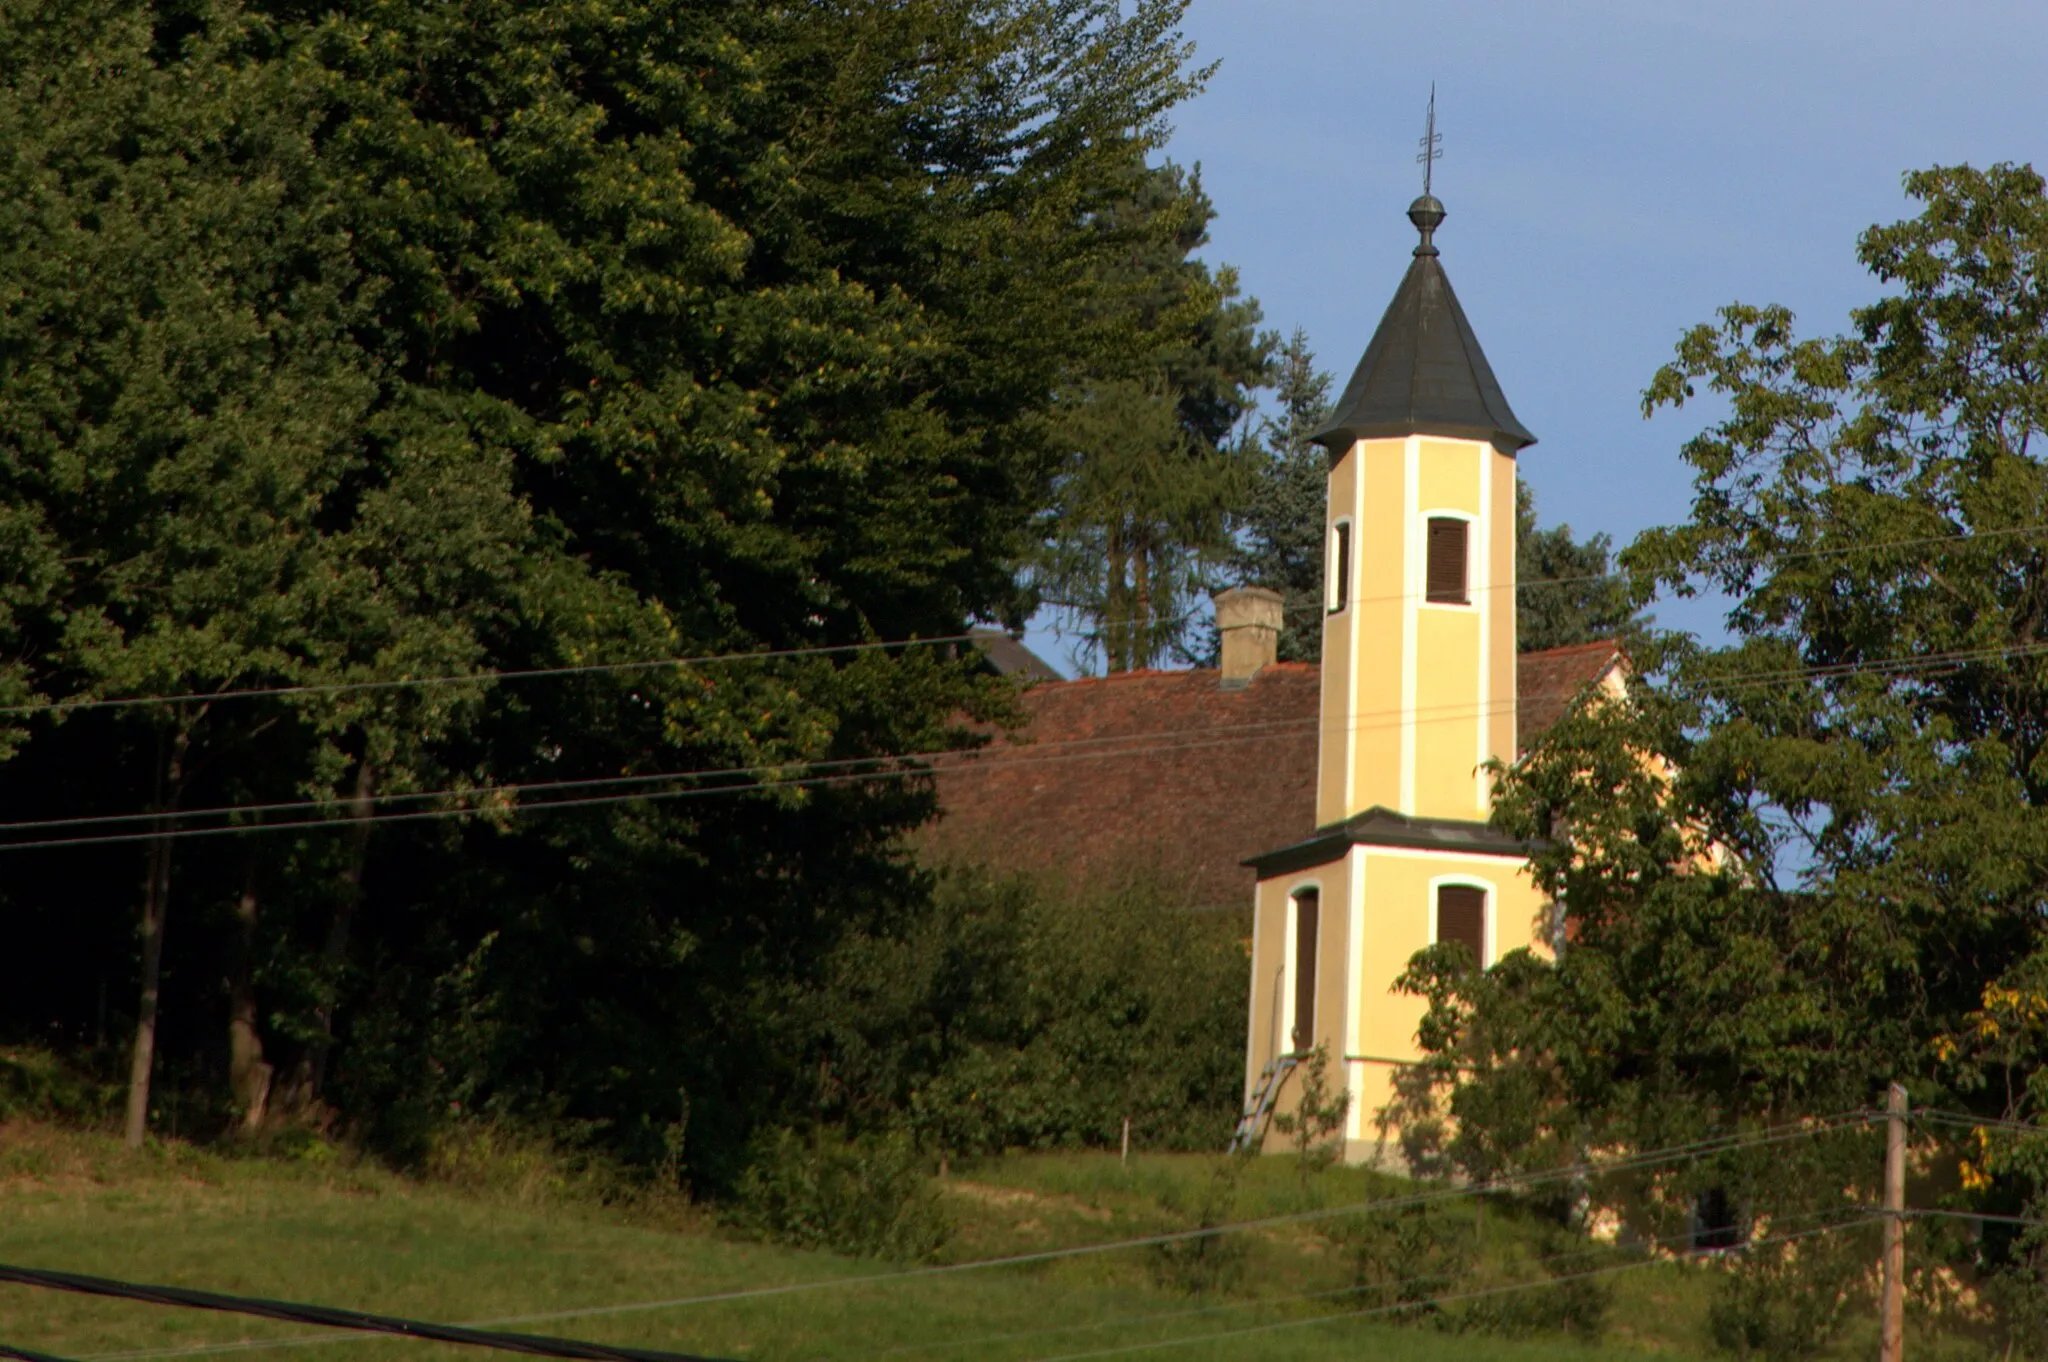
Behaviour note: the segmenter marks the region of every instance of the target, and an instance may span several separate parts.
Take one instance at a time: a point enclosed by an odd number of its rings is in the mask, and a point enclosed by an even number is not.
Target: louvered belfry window
[[[1467,578],[1468,566],[1468,521],[1449,517],[1431,517],[1427,525],[1426,598],[1431,603],[1468,604]]]
[[[1485,965],[1485,890],[1470,886],[1445,885],[1439,887],[1437,898],[1437,943],[1460,941],[1470,949],[1475,964]]]
[[[1317,947],[1319,936],[1319,891],[1308,888],[1294,895],[1296,930],[1293,1023],[1290,1043],[1295,1051],[1306,1051],[1314,1047],[1317,959]]]

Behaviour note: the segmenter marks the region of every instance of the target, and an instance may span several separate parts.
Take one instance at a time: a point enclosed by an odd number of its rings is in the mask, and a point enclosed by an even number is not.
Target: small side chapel
[[[1330,451],[1315,831],[1308,839],[1248,859],[1257,874],[1246,1078],[1248,1102],[1295,1106],[1300,1081],[1289,1081],[1288,1058],[1324,1046],[1330,1083],[1350,1093],[1344,1156],[1367,1161],[1377,1154],[1376,1114],[1389,1100],[1399,1067],[1416,1060],[1422,1001],[1391,991],[1413,954],[1440,941],[1464,941],[1483,967],[1518,947],[1548,949],[1550,909],[1529,876],[1526,848],[1490,827],[1490,761],[1517,757],[1516,456],[1536,439],[1513,414],[1445,274],[1434,239],[1446,210],[1428,191],[1407,212],[1421,237],[1405,276],[1318,440]]]

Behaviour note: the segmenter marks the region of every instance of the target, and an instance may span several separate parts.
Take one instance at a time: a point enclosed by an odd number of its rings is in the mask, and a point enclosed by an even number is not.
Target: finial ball
[[[1408,211],[1408,217],[1420,233],[1421,239],[1414,252],[1418,256],[1434,256],[1439,253],[1433,242],[1433,234],[1446,215],[1444,207],[1440,201],[1431,194],[1426,193],[1412,203]]]

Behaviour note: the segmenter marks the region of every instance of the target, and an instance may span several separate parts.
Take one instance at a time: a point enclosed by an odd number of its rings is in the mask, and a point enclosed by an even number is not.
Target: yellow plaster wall
[[[1487,966],[1512,950],[1532,947],[1548,955],[1548,908],[1522,860],[1361,846],[1351,853],[1362,861],[1357,915],[1359,992],[1355,1028],[1345,1045],[1346,1064],[1353,1100],[1349,1139],[1365,1145],[1350,1151],[1357,1158],[1378,1140],[1374,1117],[1389,1102],[1398,1065],[1420,1058],[1415,1036],[1425,1009],[1421,1000],[1393,992],[1393,986],[1415,953],[1431,943],[1435,886],[1446,880],[1487,886],[1492,945]]]
[[[1431,944],[1435,888],[1445,881],[1482,884],[1489,891],[1490,965],[1510,951],[1527,947],[1548,955],[1548,907],[1520,859],[1356,846],[1338,861],[1269,879],[1258,886],[1253,929],[1253,982],[1246,1066],[1246,1092],[1250,1094],[1266,1064],[1291,1046],[1286,1032],[1293,985],[1285,971],[1288,900],[1297,889],[1314,884],[1320,892],[1316,1036],[1331,1058],[1330,1082],[1343,1082],[1353,1096],[1346,1134],[1349,1156],[1371,1157],[1378,1138],[1375,1117],[1391,1098],[1397,1068],[1420,1058],[1415,1036],[1424,1011],[1421,1001],[1392,991],[1414,955]],[[1299,1072],[1283,1087],[1277,1110],[1292,1110],[1299,1095]],[[1269,1131],[1268,1147],[1281,1147],[1286,1141]]]
[[[1479,763],[1480,695],[1478,688],[1481,618],[1475,608],[1423,604],[1417,622],[1417,674],[1415,732],[1415,814],[1479,822],[1489,816],[1474,775]]]
[[[1490,688],[1494,697],[1516,697],[1518,684],[1517,664],[1518,644],[1516,569],[1516,543],[1517,539],[1516,492],[1517,465],[1515,457],[1489,447],[1485,455],[1493,464],[1490,512],[1495,530],[1491,542],[1491,569],[1493,612],[1489,625],[1494,645],[1489,652]],[[1519,754],[1516,706],[1509,702],[1492,705],[1490,745],[1492,751],[1510,760]]]
[[[1418,440],[1418,496],[1409,520],[1416,585],[1413,807],[1395,806],[1415,814],[1472,821],[1485,819],[1490,811],[1490,788],[1480,768],[1500,751],[1501,714],[1511,711],[1514,692],[1512,593],[1500,590],[1502,580],[1512,583],[1513,461],[1503,469],[1497,449],[1481,441]],[[1468,565],[1468,604],[1434,604],[1420,599],[1428,518],[1447,513],[1470,517],[1472,561]],[[1505,525],[1498,516],[1504,471],[1509,512]],[[1499,552],[1505,528],[1509,556],[1504,579]],[[1502,656],[1508,664],[1506,685],[1500,684]]]
[[[1284,974],[1288,901],[1297,890],[1312,885],[1320,890],[1316,1035],[1333,1059],[1342,1054],[1349,1032],[1346,983],[1353,917],[1348,863],[1341,858],[1328,864],[1264,881],[1257,886],[1252,943],[1252,995],[1246,1066],[1246,1093],[1251,1092],[1266,1064],[1290,1048],[1287,1013],[1291,1005],[1292,983]]]
[[[1483,442],[1415,438],[1358,442],[1331,468],[1327,526],[1348,518],[1353,525],[1353,577],[1346,611],[1323,615],[1322,719],[1317,822],[1327,827],[1377,805],[1413,815],[1482,822],[1490,815],[1490,788],[1480,769],[1489,757],[1516,754],[1515,460]],[[1431,943],[1435,887],[1446,880],[1483,884],[1489,891],[1490,963],[1523,946],[1547,951],[1547,909],[1520,859],[1356,846],[1331,864],[1272,878],[1257,887],[1246,1077],[1248,1093],[1269,1061],[1286,1050],[1292,983],[1284,974],[1288,901],[1295,889],[1314,883],[1321,893],[1316,1036],[1334,1059],[1352,1096],[1348,1154],[1369,1158],[1377,1140],[1375,1116],[1387,1104],[1398,1067],[1415,1059],[1421,1003],[1391,992],[1413,955]],[[1423,601],[1426,520],[1447,511],[1473,518],[1470,604],[1435,607]],[[1298,1079],[1282,1091],[1283,1112],[1297,1101]]]
[[[1325,538],[1326,574],[1335,570],[1330,551],[1336,523],[1343,518],[1353,521],[1353,560],[1352,605],[1344,611],[1323,613],[1317,821],[1319,826],[1342,818],[1354,755],[1344,727],[1354,681],[1356,626],[1362,604],[1357,600],[1361,580],[1371,580],[1361,566],[1364,527],[1358,523],[1362,445],[1358,444],[1334,463],[1329,474]],[[1332,594],[1326,581],[1326,605]]]
[[[1351,607],[1325,618],[1323,643],[1322,752],[1318,789],[1317,825],[1331,825],[1375,805],[1400,806],[1403,628],[1409,558],[1404,509],[1410,503],[1405,440],[1360,441],[1331,469],[1327,525],[1347,516],[1354,523],[1354,578]]]
[[[1419,503],[1416,509],[1424,516],[1436,511],[1449,510],[1476,516],[1483,510],[1480,499],[1480,451],[1490,451],[1491,446],[1467,441],[1419,440]]]
[[[1399,798],[1401,739],[1399,719],[1402,666],[1402,622],[1405,605],[1406,546],[1401,531],[1401,510],[1410,494],[1404,440],[1380,440],[1361,443],[1361,514],[1367,530],[1361,555],[1357,711],[1346,723],[1355,762],[1354,789],[1339,819],[1376,805],[1392,806]]]

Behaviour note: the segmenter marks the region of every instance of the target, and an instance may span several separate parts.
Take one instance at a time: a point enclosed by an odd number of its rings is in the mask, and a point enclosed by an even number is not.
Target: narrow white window
[[[1348,520],[1338,520],[1332,527],[1329,573],[1328,609],[1331,614],[1346,610],[1350,602],[1350,587],[1352,575],[1352,523]]]
[[[1298,890],[1292,897],[1293,940],[1292,945],[1293,967],[1290,1048],[1298,1054],[1313,1049],[1316,1043],[1316,984],[1319,932],[1319,891],[1313,888]]]

